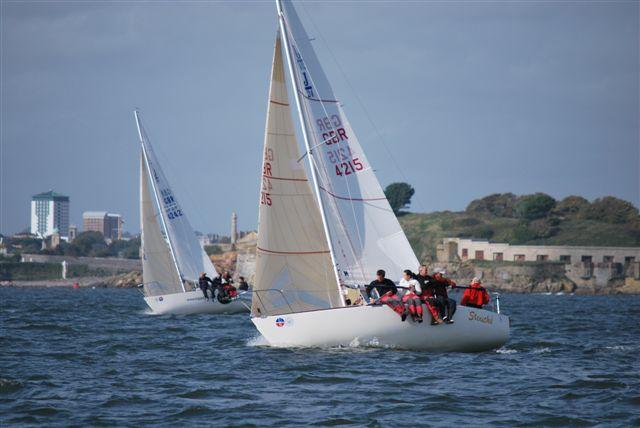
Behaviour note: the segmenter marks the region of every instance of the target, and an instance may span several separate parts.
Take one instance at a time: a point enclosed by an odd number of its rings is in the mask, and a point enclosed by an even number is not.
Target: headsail
[[[312,155],[311,159],[318,176],[317,189],[321,196],[329,230],[333,253],[341,280],[347,283],[361,284],[374,279],[376,269],[386,269],[388,278],[399,278],[404,269],[417,267],[418,261],[395,215],[392,210],[360,144],[336,98],[306,33],[290,1],[278,1],[281,23],[286,32],[286,41],[294,75],[294,84],[297,90]]]
[[[275,44],[264,145],[264,156],[262,174],[256,271],[255,296],[252,300],[252,314],[257,315],[270,315],[341,306],[341,298],[338,289],[318,206],[308,181],[304,167],[298,160],[300,156],[291,115],[286,87],[280,37],[278,37]]]
[[[149,176],[146,164],[141,153],[140,178],[140,210],[142,258],[144,292],[146,296],[178,293],[183,291],[176,267],[172,259],[168,245],[162,233],[158,220],[153,198],[150,192],[148,180]]]
[[[216,276],[217,272],[211,261],[202,248],[182,208],[178,202],[160,166],[136,111],[136,116],[143,152],[153,189],[156,194],[156,200],[163,219],[163,223],[170,246],[182,279],[196,282],[201,272],[205,272],[210,276]]]

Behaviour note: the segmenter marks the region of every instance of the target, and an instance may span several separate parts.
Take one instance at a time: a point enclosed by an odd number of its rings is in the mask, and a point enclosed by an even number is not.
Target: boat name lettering
[[[484,316],[480,316],[474,311],[470,311],[468,317],[469,320],[472,320],[480,322],[487,324],[492,324],[493,322],[493,317],[492,317],[488,315],[483,317]]]

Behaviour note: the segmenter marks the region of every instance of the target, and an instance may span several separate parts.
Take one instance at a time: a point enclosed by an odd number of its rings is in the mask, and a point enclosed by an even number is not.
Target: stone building
[[[473,260],[486,260],[524,262],[534,261],[543,262],[547,261],[556,262],[561,262],[568,265],[577,263],[588,264],[621,264],[627,266],[640,260],[640,247],[611,247],[577,246],[514,245],[458,238],[444,238],[437,250],[438,261],[445,262]]]

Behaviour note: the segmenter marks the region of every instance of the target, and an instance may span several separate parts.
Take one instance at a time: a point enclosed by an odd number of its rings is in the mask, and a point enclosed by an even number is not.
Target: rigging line
[[[385,141],[382,135],[351,82],[338,61],[326,40],[323,36],[318,27],[304,5],[301,2],[301,7],[304,11],[330,55],[355,97],[358,103],[365,114],[365,116],[371,125],[378,137],[378,139],[391,159],[395,168],[400,171],[400,174],[405,182],[410,182],[404,171],[399,165]],[[427,212],[420,198],[416,198],[421,210]]]
[[[359,268],[363,278],[366,278],[364,270],[360,260],[357,256],[352,242],[350,238],[339,210],[335,202],[332,205],[336,215],[342,227],[345,236],[349,243],[351,253]],[[327,170],[318,168],[317,161],[315,156],[309,156],[309,158],[313,163],[312,168],[315,168],[318,173],[322,171],[321,178],[327,187],[333,188],[331,181],[325,176]],[[309,106],[303,102],[302,105],[307,122],[310,122],[310,112],[308,111]],[[285,28],[289,35],[288,40],[291,40],[297,46],[296,41],[287,24]],[[294,74],[294,81],[297,91],[299,91],[298,77],[297,70]],[[360,231],[356,224],[356,230],[360,243],[360,247],[365,248],[360,235]],[[321,101],[320,105],[326,117],[329,117],[329,114]],[[357,219],[355,215],[355,210],[352,201],[350,206],[357,225]],[[315,130],[311,129],[312,138],[317,142],[317,136]],[[304,63],[304,59],[301,52],[296,48],[296,51]],[[347,191],[351,197],[351,194],[348,181],[346,181]],[[313,80],[313,76],[309,72],[309,77],[316,88],[317,86]],[[301,126],[307,126],[304,122]],[[330,124],[332,129],[334,124]],[[336,270],[339,266],[335,266]],[[318,196],[322,199],[321,195]]]
[[[350,204],[358,238],[361,248],[364,248],[363,240],[362,239],[359,228],[357,225],[357,218],[355,212],[355,208],[353,202],[350,202]],[[343,178],[345,184],[350,198],[352,198],[351,191],[346,175]],[[323,101],[320,101],[321,107],[326,117],[330,117],[326,109]],[[297,43],[287,25],[286,29],[289,33],[291,35],[290,39],[297,47]],[[306,69],[306,63],[302,54],[299,49],[296,49],[297,54],[302,58],[303,63]],[[312,82],[317,91],[318,88],[311,73],[309,71],[309,78]],[[296,69],[296,90],[299,91],[298,77],[297,74],[298,71]],[[317,136],[315,131],[312,127],[312,136],[317,143]],[[361,272],[363,275],[363,277],[366,277],[362,266],[358,263],[360,266]],[[307,121],[309,121],[309,114],[306,107],[305,110],[307,117]],[[352,248],[352,252],[354,255],[354,257],[357,261],[358,259],[355,255],[355,250],[356,249]],[[337,131],[332,123],[330,123],[331,129]],[[329,180],[326,184],[327,186],[333,188]],[[336,214],[341,217],[339,210],[338,211],[336,206]],[[349,236],[345,227],[345,235]],[[324,166],[324,159],[321,159],[322,162]],[[338,113],[341,113],[340,109]]]

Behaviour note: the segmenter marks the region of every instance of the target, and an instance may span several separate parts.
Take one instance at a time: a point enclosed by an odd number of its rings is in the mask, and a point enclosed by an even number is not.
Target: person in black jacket
[[[239,276],[238,290],[243,291],[248,291],[249,289],[249,284],[248,284],[243,276]]]
[[[207,276],[205,272],[202,272],[199,278],[199,279],[198,283],[199,287],[203,293],[206,300],[209,300],[208,291],[210,289],[210,285],[213,287],[213,281]],[[214,295],[214,289],[212,288],[211,291],[211,296],[213,299]]]
[[[381,269],[376,272],[376,280],[372,281],[366,288],[367,297],[369,297],[371,304],[385,304],[401,316],[402,321],[405,321],[408,315],[408,311],[397,294],[398,293],[398,289],[395,283],[389,279],[385,277],[386,273]],[[372,292],[375,288],[379,297],[376,299]]]
[[[452,288],[456,288],[456,282],[444,277],[442,273],[439,272],[434,275],[434,287],[435,299],[439,302],[442,319],[449,324],[453,323],[453,315],[455,314],[457,306],[455,300],[448,297],[447,287],[451,286]]]
[[[382,297],[390,291],[392,295],[396,295],[398,291],[397,287],[395,283],[389,279],[385,277],[386,273],[383,269],[376,271],[376,280],[372,281],[366,288],[367,297],[370,299],[371,303],[378,298]],[[374,289],[379,293],[377,298],[371,293]]]
[[[426,265],[421,265],[418,274],[413,274],[413,278],[417,280],[421,287],[421,292],[418,293],[421,300],[425,305],[432,316],[432,325],[442,324],[444,322],[441,317],[440,313],[442,312],[443,307],[442,303],[436,297],[434,287],[435,283],[434,278],[428,275],[428,269]]]

